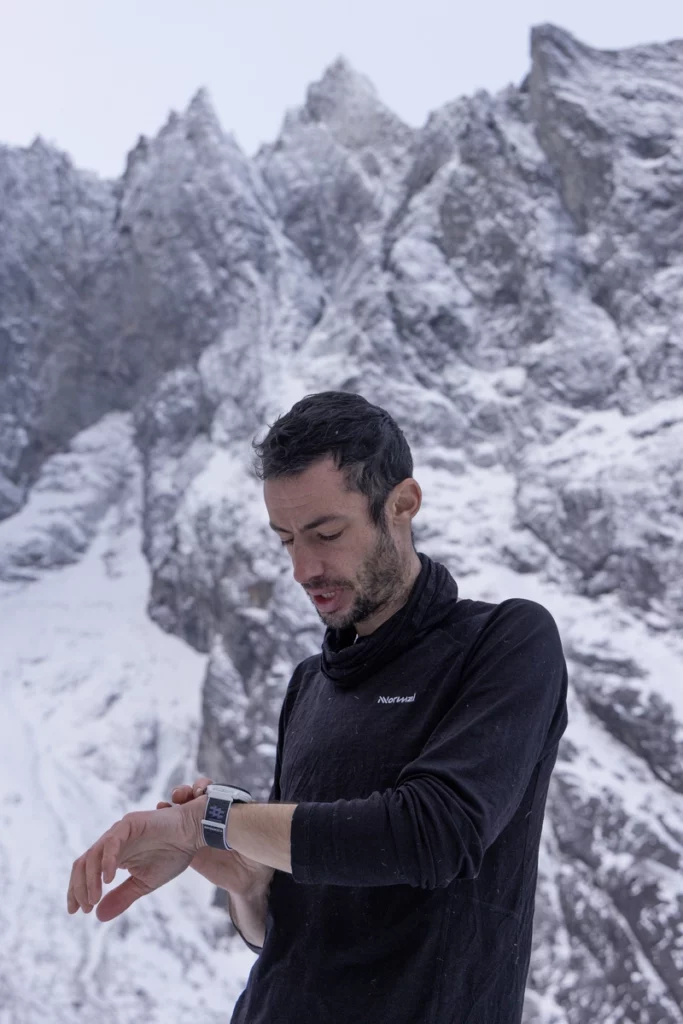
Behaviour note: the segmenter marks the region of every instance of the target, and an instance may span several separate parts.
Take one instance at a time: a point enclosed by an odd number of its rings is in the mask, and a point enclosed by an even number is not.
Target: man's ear
[[[396,486],[390,500],[390,515],[394,522],[401,523],[412,520],[419,510],[422,502],[422,492],[420,486],[413,477],[406,479]]]

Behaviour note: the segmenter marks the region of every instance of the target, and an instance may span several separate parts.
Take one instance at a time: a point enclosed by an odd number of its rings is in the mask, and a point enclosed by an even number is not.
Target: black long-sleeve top
[[[288,687],[280,717],[275,777],[270,799],[298,805],[293,813],[291,840],[292,874],[275,870],[269,893],[264,944],[235,1007],[232,1024],[519,1024],[530,957],[539,844],[549,780],[567,722],[567,670],[557,626],[547,609],[532,600],[511,598],[498,604],[459,599],[457,584],[445,567],[420,553],[422,568],[406,605],[374,633],[353,643],[355,630],[327,630],[321,653],[297,665]]]

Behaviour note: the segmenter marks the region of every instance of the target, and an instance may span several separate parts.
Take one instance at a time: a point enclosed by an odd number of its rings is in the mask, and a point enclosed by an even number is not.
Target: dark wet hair
[[[389,413],[354,392],[328,391],[306,396],[272,424],[262,442],[251,442],[256,453],[255,472],[260,480],[296,475],[322,459],[331,456],[337,469],[345,470],[347,489],[364,494],[368,500],[370,520],[378,527],[385,524],[385,503],[392,489],[399,483],[413,475],[413,461],[411,451],[403,433]]]

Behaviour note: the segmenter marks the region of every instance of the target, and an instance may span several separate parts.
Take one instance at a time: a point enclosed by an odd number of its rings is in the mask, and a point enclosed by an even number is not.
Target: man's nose
[[[292,548],[293,575],[296,582],[302,585],[305,585],[323,575],[323,564],[319,557],[313,552],[302,547],[297,548],[295,543]]]

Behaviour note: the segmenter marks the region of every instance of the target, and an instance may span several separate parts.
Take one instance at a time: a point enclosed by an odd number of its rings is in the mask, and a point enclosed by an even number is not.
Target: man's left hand
[[[184,871],[189,865],[202,842],[200,832],[201,810],[196,806],[200,801],[193,800],[184,806],[128,813],[99,838],[87,851],[74,861],[67,893],[67,909],[70,914],[76,913],[80,907],[87,914],[98,904],[96,917],[101,921],[109,921],[127,910],[134,901],[160,887]],[[112,882],[118,868],[128,869],[130,875],[123,883],[102,897],[102,882]]]

